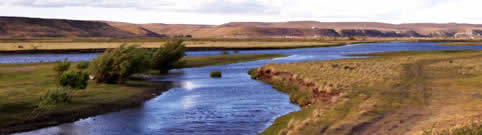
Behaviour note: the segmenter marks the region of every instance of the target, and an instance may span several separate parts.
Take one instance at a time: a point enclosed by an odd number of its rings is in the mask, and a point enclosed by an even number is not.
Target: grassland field
[[[75,92],[72,101],[60,104],[49,111],[41,112],[35,111],[42,95],[50,88],[55,88],[56,84],[54,80],[55,73],[52,69],[55,63],[29,63],[27,64],[1,64],[0,69],[0,107],[0,134],[10,133],[20,131],[29,130],[76,120],[82,118],[103,113],[120,110],[127,107],[135,106],[142,103],[146,100],[155,96],[166,90],[174,84],[170,83],[163,83],[146,81],[134,79],[128,81],[126,85],[106,84],[97,84],[91,79],[87,89]],[[249,54],[245,55],[228,55],[214,56],[192,57],[186,57],[182,59],[185,63],[184,67],[197,67],[228,64],[240,62],[281,57],[286,55],[272,54]],[[74,68],[77,63],[73,63],[71,70],[79,70]],[[160,72],[154,70],[152,72],[154,76]]]
[[[255,78],[272,84],[274,88],[289,94],[291,101],[301,106],[302,110],[279,117],[275,120],[274,124],[260,134],[265,135],[273,135],[347,134],[415,134],[430,135],[434,134],[451,135],[478,135],[482,133],[482,51],[469,51],[422,51],[379,53],[359,56],[378,56],[370,58],[304,62],[287,64],[269,64],[261,67],[250,74]]]
[[[406,38],[359,38],[355,40],[350,40],[341,38],[339,39],[265,39],[186,39],[185,43],[188,48],[193,49],[207,50],[220,49],[286,49],[293,48],[316,47],[327,47],[358,43],[383,42],[395,41],[418,42],[450,42],[448,41],[457,42],[480,42],[480,40],[449,39],[439,39],[435,38],[431,39],[415,38],[416,39]],[[124,43],[131,44],[137,44],[144,48],[158,48],[163,45],[166,39],[101,39],[103,38],[95,39],[80,39],[58,38],[35,38],[31,39],[28,38],[24,39],[0,39],[0,52],[17,51],[24,51],[35,50],[39,51],[44,50],[75,50],[98,49],[114,48],[119,46]]]
[[[468,46],[475,45],[473,46],[478,45],[482,45],[482,42],[478,41],[480,42],[474,41],[476,42],[454,42],[440,43],[440,45],[447,45],[462,46]]]

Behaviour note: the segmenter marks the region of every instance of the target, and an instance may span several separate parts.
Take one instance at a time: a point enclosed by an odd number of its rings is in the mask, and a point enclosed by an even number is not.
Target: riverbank
[[[30,63],[28,64],[6,64],[0,65],[0,100],[0,125],[0,134],[4,134],[24,131],[36,129],[48,126],[57,125],[62,123],[75,121],[79,119],[110,112],[118,111],[130,107],[135,107],[167,90],[171,87],[173,87],[173,83],[169,82],[156,82],[137,80],[129,80],[126,85],[104,84],[97,85],[94,81],[89,81],[88,89],[77,91],[74,95],[71,102],[61,104],[55,107],[52,111],[39,113],[34,111],[42,95],[46,92],[48,88],[56,88],[53,77],[55,74],[52,69],[53,63]],[[186,63],[183,67],[196,67],[228,64],[247,61],[283,57],[286,55],[270,54],[248,54],[246,55],[228,55],[216,56],[188,57],[182,58]]]
[[[106,49],[119,47],[122,44],[132,44],[139,45],[143,48],[154,49],[158,48],[165,43],[163,42],[82,42],[60,43],[48,43],[40,42],[36,43],[26,42],[17,42],[13,43],[0,43],[0,53],[9,54],[34,53],[89,53],[102,52],[106,50]],[[376,42],[374,41],[324,41],[320,42],[312,41],[298,41],[276,42],[243,41],[186,41],[185,43],[188,51],[195,51],[218,50],[247,50],[270,49],[289,49],[296,48],[319,47],[331,47],[344,45],[348,44],[359,43]]]
[[[273,124],[262,133],[264,135],[289,134],[436,134],[445,133],[480,134],[482,118],[482,102],[481,98],[482,76],[482,51],[435,51],[425,52],[416,52],[376,53],[373,58],[305,62],[286,64],[269,64],[250,72],[253,78],[272,84],[274,88],[289,94],[290,101],[301,106],[301,110],[277,118]]]
[[[458,46],[469,46],[482,45],[482,41],[475,41],[473,42],[455,42],[441,43],[438,45],[443,45]]]

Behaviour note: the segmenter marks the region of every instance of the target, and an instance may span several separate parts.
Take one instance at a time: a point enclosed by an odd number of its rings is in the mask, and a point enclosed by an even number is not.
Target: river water
[[[41,135],[62,134],[85,135],[116,135],[120,134],[127,135],[133,134],[147,135],[156,134],[163,135],[180,134],[223,135],[249,135],[261,132],[270,125],[277,117],[301,109],[296,105],[290,104],[288,95],[274,90],[270,85],[250,79],[246,72],[250,69],[256,68],[268,63],[285,63],[305,61],[349,58],[342,55],[350,54],[412,50],[436,50],[477,49],[482,50],[482,46],[441,46],[434,43],[413,43],[393,42],[391,43],[375,43],[357,44],[338,47],[324,48],[310,48],[279,50],[240,51],[241,54],[258,53],[275,53],[292,55],[287,57],[268,60],[262,60],[226,65],[172,70],[169,75],[154,79],[153,81],[166,81],[178,83],[179,87],[173,88],[157,97],[150,100],[138,107],[79,120],[74,122],[17,134],[22,135]],[[90,60],[99,54],[37,54],[33,55],[6,55],[0,56],[0,63],[19,63],[44,61],[44,62],[60,60],[66,57],[74,61]],[[188,56],[197,56],[218,55],[221,51],[205,51],[201,52],[187,52]],[[219,79],[210,78],[209,73],[216,70],[223,71],[223,77]]]

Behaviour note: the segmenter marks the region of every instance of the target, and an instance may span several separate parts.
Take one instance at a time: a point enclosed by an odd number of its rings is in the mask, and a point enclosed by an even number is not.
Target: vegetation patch
[[[221,78],[222,76],[222,72],[220,71],[214,71],[210,73],[210,77],[215,78]]]
[[[61,74],[63,75],[59,78],[58,83],[59,85],[63,87],[67,87],[75,89],[83,89],[87,88],[89,77],[90,76],[86,73],[81,71],[72,71]]]

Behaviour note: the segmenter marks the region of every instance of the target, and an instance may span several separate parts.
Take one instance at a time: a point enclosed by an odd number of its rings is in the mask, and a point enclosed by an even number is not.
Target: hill
[[[0,17],[0,37],[102,37],[125,38],[129,38],[136,37],[137,35],[119,29],[111,26],[105,23],[100,22],[88,21],[67,20],[61,19],[46,19],[34,18],[12,17]]]
[[[196,38],[300,38],[323,37],[391,37],[445,37],[468,38],[482,38],[482,24],[463,24],[449,23],[445,24],[423,23],[401,24],[394,24],[374,22],[328,22],[306,21],[274,22],[233,22],[220,25],[175,24],[152,23],[150,24],[136,24],[120,22],[102,21],[81,21],[75,20],[53,19],[27,18],[19,17],[0,17],[0,37],[100,37],[123,38],[151,37],[182,36],[186,36],[190,35]]]
[[[482,25],[470,24],[456,24],[452,23],[448,24],[394,24],[371,22],[326,22],[304,21],[297,21],[293,22],[275,22],[271,23],[261,22],[233,22],[215,26],[211,25],[180,25],[158,24],[152,24],[142,25],[142,26],[155,32],[166,33],[171,33],[187,35],[192,35],[195,37],[216,37],[220,38],[225,37],[245,37],[249,38],[258,37],[281,38],[314,37],[349,37],[353,36],[368,37],[446,37],[469,38],[480,38],[482,33]]]
[[[112,26],[125,31],[136,34],[136,35],[144,37],[167,37],[167,36],[163,34],[159,34],[150,30],[147,29],[141,26],[142,25],[127,23],[119,22],[115,22],[105,21],[103,22],[106,23]],[[163,32],[158,32],[161,33]]]

